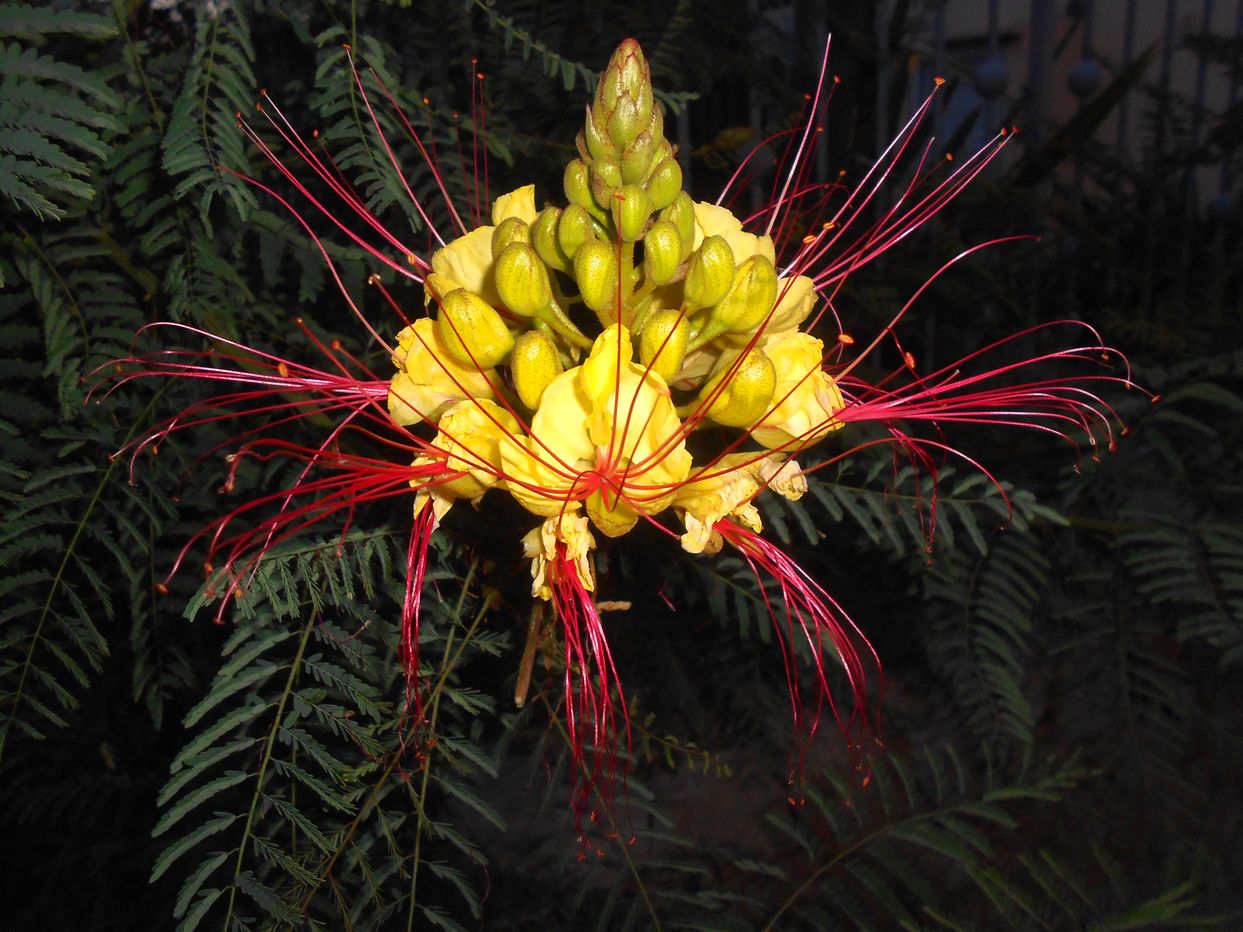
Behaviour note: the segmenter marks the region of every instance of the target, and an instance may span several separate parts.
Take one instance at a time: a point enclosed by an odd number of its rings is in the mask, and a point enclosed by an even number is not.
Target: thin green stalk
[[[0,726],[0,759],[2,761],[10,725],[15,721],[32,664],[33,655],[41,639],[43,630],[51,611],[51,606],[80,540],[111,476],[121,458],[113,457],[104,471],[89,502],[81,515],[50,585],[24,659],[18,683],[13,693],[13,699],[9,720]],[[126,446],[140,427],[148,422],[148,415],[172,382],[167,382],[150,400],[140,416],[135,419],[121,446]]]
[[[239,845],[234,868],[234,881],[230,887],[228,906],[222,930],[228,932],[233,914],[237,890],[236,876],[240,875],[255,816],[262,793],[267,768],[270,761],[285,707],[292,692],[302,661],[311,631],[318,618],[318,612],[314,611],[309,615],[303,630],[296,654],[290,666],[286,684],[282,692],[264,748],[254,791]]]
[[[333,853],[320,869],[319,880],[321,884],[330,876],[337,862],[349,847],[363,820],[377,803],[389,779],[398,768],[401,755],[400,750],[393,754],[365,801],[344,833],[340,842]],[[491,608],[491,601],[485,600],[451,662],[444,664],[431,694],[430,702],[437,702],[449,676],[455,668],[485,612]],[[472,563],[462,587],[454,617],[460,617],[465,598],[478,564]],[[309,890],[300,906],[300,915],[305,917],[319,888],[318,884]],[[421,723],[415,721],[400,746],[405,747],[407,742],[413,739]]]
[[[437,685],[430,699],[431,711],[429,721],[429,734],[434,736],[443,689],[487,610],[490,606],[490,600],[485,596],[475,617],[464,635],[456,653],[449,657],[456,629],[450,629]],[[417,883],[421,858],[421,843],[426,830],[426,799],[432,765],[430,753],[424,766],[417,802],[418,815],[417,819],[415,845],[412,857],[411,878],[407,926],[407,932],[413,932],[417,909]],[[460,619],[462,605],[477,563],[472,563],[471,570],[459,596],[459,602],[455,614],[455,619]]]
[[[959,807],[946,807],[924,813],[916,817],[885,825],[860,839],[840,851],[808,877],[785,901],[764,927],[763,932],[770,932],[776,928],[777,920],[806,892],[823,876],[848,857],[899,826],[908,825],[956,812]]]

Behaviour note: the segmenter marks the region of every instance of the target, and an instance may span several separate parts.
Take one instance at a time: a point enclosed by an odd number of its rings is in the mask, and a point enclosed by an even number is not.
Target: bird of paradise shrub
[[[405,189],[439,247],[423,258],[383,225],[325,157],[308,145],[265,94],[262,112],[327,194],[318,194],[238,115],[245,133],[307,202],[387,269],[423,286],[423,307],[405,311],[376,274],[372,279],[399,316],[400,329],[370,319],[340,290],[367,334],[390,355],[392,370],[377,372],[299,324],[325,357],[322,370],[181,325],[161,324],[215,341],[210,353],[171,350],[123,361],[121,380],[151,376],[203,379],[231,387],[152,430],[134,446],[137,452],[179,431],[242,412],[261,420],[230,443],[227,488],[244,459],[290,458],[303,464],[293,485],[236,507],[200,533],[220,610],[245,594],[248,581],[273,545],[332,517],[349,526],[360,505],[388,497],[412,503],[401,642],[413,715],[419,716],[418,615],[429,540],[448,511],[465,500],[486,514],[490,502],[509,495],[531,515],[531,529],[513,548],[530,562],[533,600],[551,605],[561,649],[561,687],[576,772],[573,811],[582,813],[594,791],[604,800],[629,741],[626,703],[600,613],[594,551],[645,523],[691,554],[736,550],[761,580],[776,580],[779,599],[764,595],[785,661],[795,723],[807,739],[815,734],[826,706],[852,743],[874,734],[875,713],[868,708],[867,667],[880,662],[855,625],[817,581],[764,536],[757,496],[801,497],[809,474],[859,448],[825,441],[863,421],[878,422],[898,453],[932,475],[947,455],[971,460],[941,439],[910,432],[918,421],[1028,427],[1070,440],[1112,443],[1117,416],[1097,389],[1130,381],[1103,368],[1112,354],[1085,324],[1086,343],[968,374],[1017,334],[937,372],[918,374],[908,354],[906,376],[873,386],[857,375],[859,363],[888,338],[912,302],[956,261],[993,242],[971,247],[942,266],[870,341],[859,345],[840,325],[834,301],[849,276],[913,232],[955,197],[1008,142],[1005,132],[941,177],[920,163],[909,185],[882,210],[877,199],[929,110],[931,95],[853,189],[808,180],[821,90],[817,90],[806,126],[789,135],[787,157],[769,202],[746,218],[723,206],[738,176],[715,203],[696,202],[687,192],[639,44],[629,38],[618,47],[601,79],[563,177],[563,200],[539,206],[531,184],[494,199],[490,220],[454,206],[438,173],[448,234],[432,220],[436,210]],[[279,438],[272,427],[313,417],[332,425],[315,446]],[[383,457],[344,452],[339,440],[360,431],[381,444]],[[401,169],[372,109],[374,90],[356,73],[359,91],[388,157]],[[844,674],[851,701],[840,707],[828,685],[834,663]],[[1068,375],[1040,375],[1040,366],[1056,362],[1080,366]],[[401,123],[435,173],[434,159],[404,116]],[[311,225],[288,200],[265,188],[288,207],[318,245]],[[812,689],[804,689],[799,659],[809,657]]]

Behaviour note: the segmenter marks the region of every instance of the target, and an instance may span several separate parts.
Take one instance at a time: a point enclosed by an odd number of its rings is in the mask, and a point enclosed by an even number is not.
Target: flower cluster
[[[766,492],[797,500],[807,489],[806,473],[850,453],[847,443],[812,463],[805,456],[821,440],[859,421],[878,421],[889,440],[916,465],[931,471],[953,450],[939,436],[920,438],[908,426],[919,420],[1033,427],[1065,437],[1111,438],[1116,415],[1095,391],[1095,382],[1129,382],[1101,370],[1108,355],[1095,337],[1082,345],[977,372],[960,364],[920,376],[908,354],[906,377],[872,386],[857,377],[857,364],[888,338],[910,303],[859,352],[841,326],[829,346],[811,332],[837,319],[835,297],[848,276],[909,235],[959,193],[1008,142],[1005,133],[942,176],[924,165],[926,150],[908,187],[883,210],[876,197],[911,145],[931,97],[853,189],[807,181],[820,91],[801,130],[784,135],[788,154],[771,201],[756,214],[741,219],[720,203],[696,202],[687,192],[639,44],[626,39],[606,68],[563,178],[564,203],[538,206],[533,185],[496,198],[489,223],[469,227],[445,197],[457,237],[441,238],[426,206],[410,195],[441,246],[423,260],[385,228],[359,197],[267,101],[271,124],[342,204],[383,241],[379,247],[337,216],[243,123],[251,139],[311,204],[389,269],[423,284],[425,315],[409,318],[392,343],[354,306],[358,319],[391,356],[394,372],[375,374],[335,346],[319,345],[332,364],[323,372],[231,343],[212,360],[165,353],[128,360],[125,378],[154,375],[200,378],[244,386],[194,407],[140,439],[139,450],[178,430],[249,407],[267,422],[241,438],[231,458],[287,456],[306,463],[294,486],[235,509],[204,532],[234,596],[272,544],[334,514],[351,517],[362,501],[414,494],[403,630],[405,661],[413,682],[417,675],[418,608],[429,535],[461,498],[485,508],[495,496],[509,495],[533,516],[520,548],[531,564],[533,598],[552,603],[564,652],[564,710],[576,756],[575,811],[608,779],[629,728],[597,601],[592,550],[646,522],[698,555],[732,547],[760,577],[775,578],[782,598],[768,603],[785,657],[796,723],[811,736],[826,701],[843,731],[868,733],[864,658],[875,654],[830,596],[779,549],[764,539],[756,498]],[[319,446],[302,446],[271,437],[271,424],[327,413],[337,424]],[[350,429],[384,438],[393,459],[343,455],[337,440]],[[854,708],[840,714],[828,686],[833,661],[844,671]],[[1024,378],[1030,367],[1054,360],[1089,368],[1061,378]],[[799,657],[811,653],[816,699],[804,698],[798,679]],[[267,516],[239,532],[231,525],[265,507]],[[408,122],[402,122],[422,152],[427,151]]]

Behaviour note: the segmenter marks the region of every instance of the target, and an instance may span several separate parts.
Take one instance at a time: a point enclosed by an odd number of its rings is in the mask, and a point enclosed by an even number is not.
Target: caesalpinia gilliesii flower
[[[329,373],[232,344],[247,366],[191,363],[166,353],[131,361],[125,377],[174,374],[248,386],[205,403],[151,433],[138,447],[251,402],[288,420],[329,412],[339,424],[319,447],[302,447],[251,434],[233,455],[285,455],[307,463],[295,486],[231,512],[207,530],[211,555],[223,558],[229,592],[237,594],[272,542],[376,497],[412,495],[414,513],[403,618],[405,657],[412,680],[417,676],[417,617],[428,538],[453,505],[510,496],[531,515],[531,529],[513,548],[531,561],[532,598],[552,604],[564,649],[564,708],[577,768],[575,813],[607,782],[628,735],[626,709],[598,608],[593,553],[609,538],[623,538],[641,523],[656,525],[693,555],[734,548],[759,576],[776,579],[783,599],[768,603],[786,655],[795,720],[810,736],[826,701],[844,732],[868,734],[864,657],[876,657],[847,616],[818,584],[764,537],[758,495],[798,498],[808,489],[805,472],[848,454],[849,445],[817,460],[813,447],[859,420],[878,421],[916,466],[932,471],[949,446],[910,434],[904,425],[919,420],[1029,426],[1073,440],[1079,431],[1112,439],[1113,410],[1092,390],[1096,383],[1129,381],[1094,371],[1056,379],[1022,380],[1029,367],[1051,360],[1098,366],[1103,356],[1099,341],[969,375],[958,364],[921,377],[914,372],[899,386],[872,387],[855,375],[856,364],[891,333],[907,307],[855,357],[846,358],[854,341],[841,332],[824,342],[838,292],[849,275],[897,243],[957,195],[1008,141],[1004,133],[941,179],[921,172],[894,204],[865,218],[930,106],[930,95],[871,171],[835,204],[804,178],[815,133],[810,123],[794,138],[778,195],[755,215],[742,219],[722,205],[697,202],[687,193],[639,45],[626,39],[603,74],[563,179],[564,202],[538,207],[533,185],[495,199],[489,224],[469,227],[449,204],[456,231],[424,260],[403,245],[308,147],[269,101],[271,123],[341,201],[384,241],[378,247],[340,221],[273,155],[274,165],[344,232],[392,271],[422,284],[425,315],[405,323],[392,342],[355,307],[359,320],[392,356],[392,373],[372,373],[328,346]],[[392,460],[342,457],[335,441],[354,427],[389,437]],[[854,707],[840,714],[827,685],[830,660],[844,670]],[[816,699],[805,699],[797,682],[798,656],[810,651]],[[266,505],[276,510],[256,527],[228,536],[232,521]],[[303,400],[261,403],[278,392]],[[271,157],[269,147],[246,125],[250,139]]]

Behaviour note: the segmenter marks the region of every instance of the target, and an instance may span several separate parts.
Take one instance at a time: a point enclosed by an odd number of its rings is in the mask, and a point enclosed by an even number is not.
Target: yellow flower
[[[741,221],[726,208],[703,202],[694,202],[695,223],[693,248],[698,249],[705,238],[714,235],[721,235],[732,249],[735,263],[739,265],[752,256],[757,255],[763,256],[775,265],[775,249],[771,237],[764,235],[757,236],[743,231]]]
[[[486,400],[465,400],[452,405],[441,417],[435,445],[444,455],[445,466],[450,471],[464,473],[460,477],[440,484],[441,488],[459,498],[476,499],[501,481],[501,465],[500,446],[503,438],[521,436],[521,427],[516,417],[494,402]]]
[[[436,422],[449,407],[464,399],[490,399],[494,397],[492,386],[496,374],[492,369],[485,372],[455,363],[440,339],[431,318],[420,318],[397,335],[398,346],[392,360],[400,369],[390,382],[388,408],[397,425],[406,426],[424,421]]]
[[[460,287],[477,294],[494,307],[502,305],[492,277],[493,260],[492,239],[494,227],[510,217],[517,217],[530,224],[535,218],[534,185],[528,185],[497,198],[493,205],[492,213],[493,225],[480,226],[436,251],[432,257],[432,272],[448,281],[441,282],[439,290],[442,294]]]
[[[588,552],[596,547],[585,517],[576,510],[550,517],[523,538],[524,555],[532,559],[532,596],[551,601],[553,580],[549,579],[549,565],[555,565],[558,543],[564,547],[566,561],[573,564],[585,591],[595,591],[594,573]]]
[[[551,516],[563,511],[568,503],[587,499],[589,513],[597,527],[612,536],[628,530],[641,514],[654,514],[669,506],[674,489],[684,481],[692,465],[682,437],[682,426],[662,378],[633,362],[630,332],[615,324],[597,338],[585,363],[558,375],[546,388],[531,422],[531,437],[503,440],[500,452],[510,491],[524,507],[538,515]]]
[[[812,279],[801,275],[791,279],[778,279],[778,299],[774,310],[765,327],[766,333],[772,335],[797,328],[810,314],[817,297]]]
[[[769,449],[791,446],[807,447],[843,425],[833,416],[845,406],[842,395],[834,381],[821,367],[823,356],[823,342],[803,332],[789,331],[767,337],[761,341],[762,348],[771,360],[777,373],[777,382],[773,397],[774,407],[750,429],[751,436]]]

